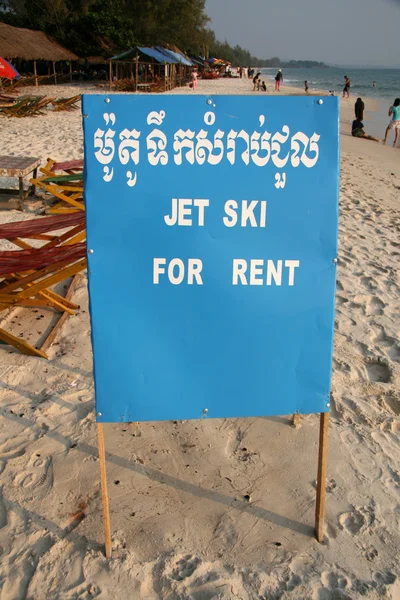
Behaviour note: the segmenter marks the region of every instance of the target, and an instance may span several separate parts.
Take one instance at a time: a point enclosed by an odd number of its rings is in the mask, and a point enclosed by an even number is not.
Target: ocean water
[[[359,69],[345,67],[341,68],[333,67],[326,69],[283,69],[284,80],[284,84],[299,87],[304,87],[304,81],[307,80],[312,91],[312,88],[323,90],[328,92],[332,90],[337,94],[341,94],[344,86],[344,74],[351,78],[351,95],[358,97],[369,97],[379,99],[386,99],[390,105],[396,97],[400,97],[400,69],[380,69],[358,68]],[[276,69],[261,69],[265,76],[273,80],[276,73]],[[372,87],[375,80],[377,87]]]
[[[350,102],[354,103],[359,96],[364,100],[366,110],[364,122],[366,132],[379,138],[383,138],[385,129],[389,121],[388,111],[395,98],[400,97],[400,69],[354,68],[343,67],[343,68],[332,67],[327,69],[282,69],[285,85],[304,88],[304,81],[307,79],[311,94],[313,88],[328,92],[332,91],[337,95],[342,95],[344,84],[344,74],[351,79],[351,97]],[[261,69],[266,79],[270,80],[269,85],[273,84],[277,69]],[[348,122],[349,130],[351,130],[351,121]],[[377,87],[372,87],[375,80]]]

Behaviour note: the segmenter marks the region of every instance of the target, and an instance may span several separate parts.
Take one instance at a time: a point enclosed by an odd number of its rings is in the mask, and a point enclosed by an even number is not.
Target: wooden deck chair
[[[38,97],[33,99],[33,101],[23,110],[23,114],[17,116],[35,116],[44,114],[43,111],[55,98]]]
[[[6,115],[7,116],[18,116],[19,111],[22,111],[24,107],[28,106],[30,102],[30,99],[31,98],[27,97],[22,99],[17,99],[15,103],[10,106],[3,107],[0,109],[2,113]]]
[[[31,183],[46,192],[52,193],[60,202],[47,211],[50,214],[67,214],[85,210],[83,200],[83,171],[71,168],[70,173],[64,174],[57,174],[54,169],[55,163],[49,167],[49,160],[45,169],[41,169],[44,174],[42,177],[31,179]],[[67,166],[71,163],[66,163]],[[65,163],[58,163],[62,165]]]
[[[49,98],[42,96],[38,96],[36,97],[27,97],[22,99],[11,106],[3,108],[2,111],[8,116],[13,116],[19,118],[29,116],[36,116],[43,113],[44,108],[52,102],[55,98]]]
[[[8,95],[0,94],[0,107],[8,107],[14,105],[16,101],[16,98],[12,96]]]
[[[52,101],[52,106],[53,104],[54,111],[71,111],[78,108],[77,102],[81,99],[81,94],[68,98],[62,98]]]
[[[40,168],[40,171],[46,175],[51,176],[59,172],[63,172],[66,174],[72,174],[77,173],[83,171],[84,165],[83,159],[71,160],[69,161],[57,162],[49,157],[45,166]]]
[[[64,314],[74,314],[78,307],[68,299],[61,296],[49,288],[63,280],[77,274],[86,268],[85,217],[84,213],[77,213],[69,215],[50,217],[15,223],[0,226],[0,239],[6,239],[23,250],[0,252],[0,311],[17,307],[50,307]],[[13,346],[27,354],[48,358],[44,352],[0,328],[0,341]],[[33,248],[26,240],[43,240],[44,244],[39,248]],[[68,229],[63,233],[51,233],[62,229]]]

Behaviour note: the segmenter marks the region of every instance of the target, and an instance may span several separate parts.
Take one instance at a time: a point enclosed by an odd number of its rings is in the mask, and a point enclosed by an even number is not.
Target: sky
[[[400,0],[206,0],[206,12],[212,20],[210,26],[215,32],[218,39],[222,41],[226,38],[231,45],[238,44],[247,49],[257,58],[269,58],[275,55],[284,60],[293,59],[316,60],[337,65],[400,67]]]

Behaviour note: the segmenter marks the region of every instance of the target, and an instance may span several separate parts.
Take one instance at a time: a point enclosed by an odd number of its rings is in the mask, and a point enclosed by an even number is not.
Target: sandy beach
[[[400,498],[400,395],[399,289],[400,225],[400,150],[351,137],[350,130],[354,99],[341,101],[341,163],[339,249],[326,514],[326,541],[319,545],[313,534],[319,422],[318,415],[301,416],[301,427],[291,427],[291,417],[105,425],[113,549],[113,559],[104,558],[94,402],[94,391],[86,277],[82,277],[74,297],[81,308],[76,316],[69,318],[49,351],[50,361],[28,357],[0,345],[0,600],[78,599],[161,600],[309,600],[400,599]],[[26,155],[60,160],[84,158],[80,112],[50,113],[34,118],[10,119],[0,116],[0,154]],[[254,93],[249,80],[199,81],[198,94]],[[88,86],[47,86],[42,93],[60,97],[104,91]],[[41,203],[35,202],[23,212],[0,210],[0,223],[35,217]],[[12,318],[15,332],[24,323],[17,310]],[[283,86],[281,94],[303,94],[303,90]],[[189,88],[180,88],[175,94],[194,94]]]

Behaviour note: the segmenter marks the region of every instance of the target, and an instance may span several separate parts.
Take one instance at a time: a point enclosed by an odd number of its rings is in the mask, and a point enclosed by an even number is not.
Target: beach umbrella
[[[12,79],[16,78],[20,78],[20,75],[16,69],[7,61],[5,59],[0,57],[0,78]]]

